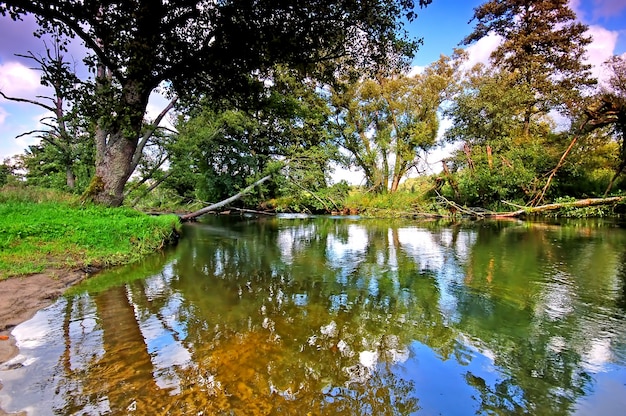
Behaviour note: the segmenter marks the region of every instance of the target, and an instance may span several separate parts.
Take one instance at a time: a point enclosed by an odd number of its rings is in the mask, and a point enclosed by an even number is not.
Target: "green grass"
[[[0,279],[39,272],[53,268],[104,267],[132,262],[163,247],[179,227],[179,219],[173,215],[168,215],[152,217],[128,208],[108,208],[91,204],[83,204],[74,196],[46,190],[27,188],[3,188],[0,193]]]
[[[433,187],[432,182],[428,177],[411,179],[402,184],[397,192],[391,193],[380,193],[368,192],[360,188],[356,188],[351,191],[345,201],[345,207],[366,216],[381,217],[394,217],[398,215],[410,215],[423,213],[447,215],[448,213],[442,210],[441,206],[435,203],[430,193]]]

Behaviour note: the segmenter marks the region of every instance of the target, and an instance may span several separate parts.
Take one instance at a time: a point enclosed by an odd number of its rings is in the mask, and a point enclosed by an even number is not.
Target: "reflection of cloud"
[[[376,364],[378,360],[378,353],[375,351],[369,351],[365,350],[367,351],[361,351],[359,354],[359,363],[363,366],[370,369],[374,369]]]
[[[583,354],[582,366],[588,371],[596,373],[605,371],[605,365],[610,362],[613,356],[612,352],[611,343],[609,338],[605,338],[599,339],[597,338],[590,341],[591,348]]]
[[[348,227],[347,232],[348,236],[347,241],[344,242],[340,240],[333,234],[329,235],[328,246],[330,251],[332,251],[337,257],[342,258],[347,252],[361,252],[365,251],[369,243],[366,228],[360,225],[350,224]]]
[[[557,271],[553,281],[547,282],[542,289],[542,301],[537,303],[536,307],[539,314],[546,314],[549,319],[553,321],[562,320],[574,311],[573,302],[574,295],[572,290],[574,286],[571,281],[572,277],[570,275]]]
[[[398,230],[398,237],[403,249],[407,255],[413,257],[419,265],[422,270],[436,270],[441,268],[444,263],[444,254],[442,248],[433,238],[434,234],[430,231],[413,228],[402,228]]]

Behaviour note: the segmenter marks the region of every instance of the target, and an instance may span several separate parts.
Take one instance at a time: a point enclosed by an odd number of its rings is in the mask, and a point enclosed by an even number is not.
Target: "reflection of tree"
[[[143,337],[138,327],[133,307],[129,302],[124,287],[116,287],[95,296],[93,300],[97,308],[98,320],[102,333],[102,342],[103,354],[90,362],[88,366],[71,372],[66,375],[68,383],[63,411],[67,414],[101,411],[110,411],[116,414],[123,414],[132,410],[149,415],[153,410],[151,400],[159,391],[152,376],[152,366]],[[104,409],[97,408],[104,405]]]
[[[215,396],[211,403],[220,403],[217,408],[227,409],[244,402],[262,409],[273,405],[285,414],[296,414],[307,409],[324,409],[337,414],[361,414],[367,410],[374,414],[407,414],[417,410],[412,383],[397,376],[392,370],[394,364],[408,357],[407,345],[416,338],[429,343],[448,355],[454,344],[454,333],[444,325],[438,306],[436,283],[432,275],[418,272],[413,260],[403,255],[396,238],[387,238],[387,227],[368,229],[366,251],[348,259],[334,257],[329,250],[332,241],[348,242],[348,224],[329,220],[290,225],[288,239],[297,241],[285,248],[278,245],[282,230],[266,224],[261,232],[253,236],[229,235],[211,230],[215,238],[205,238],[191,250],[185,250],[175,265],[172,292],[183,294],[180,316],[189,316],[187,343],[198,367],[185,370],[203,374]],[[368,367],[362,364],[362,352],[377,357]]]
[[[431,235],[434,250],[444,253],[439,261],[421,260],[426,245],[411,245],[404,228],[377,222],[362,223],[321,219],[312,221],[237,223],[225,227],[215,224],[187,226],[176,256],[160,274],[150,270],[152,277],[93,295],[73,298],[73,312],[68,310],[64,336],[71,342],[70,320],[88,314],[87,299],[97,313],[101,353],[82,358],[80,369],[73,362],[78,358],[66,353],[60,363],[67,378],[62,388],[71,412],[80,412],[105,400],[114,412],[125,412],[128,406],[157,413],[254,414],[410,414],[419,410],[419,386],[402,371],[416,341],[431,348],[443,361],[451,358],[466,367],[465,382],[475,390],[481,412],[492,414],[567,414],[572,404],[591,386],[585,363],[589,340],[602,336],[602,329],[621,323],[592,322],[586,317],[599,315],[599,308],[619,308],[619,293],[607,294],[606,287],[616,287],[620,259],[610,247],[618,246],[622,257],[624,242],[601,238],[589,245],[587,232],[554,231],[499,225],[493,230],[484,225],[476,231],[432,228],[432,233],[408,233],[408,237]],[[473,346],[493,358],[495,381],[470,364],[476,355]],[[159,368],[158,355],[174,354],[173,346],[188,353],[185,364]],[[166,389],[159,382],[162,375],[178,384]],[[598,271],[596,280],[585,277],[592,269]],[[154,335],[155,329],[167,335],[167,341]],[[564,307],[570,302],[582,313]],[[605,299],[615,299],[615,305],[606,305]]]
[[[569,414],[572,406],[591,386],[591,379],[584,356],[589,354],[594,340],[606,338],[607,333],[619,334],[623,329],[616,327],[606,332],[609,326],[622,324],[607,319],[597,320],[588,318],[606,316],[607,300],[613,297],[608,291],[614,284],[616,261],[610,254],[615,243],[599,235],[591,236],[604,231],[587,228],[560,227],[552,229],[526,228],[504,228],[495,233],[491,230],[480,230],[468,264],[465,282],[469,287],[459,287],[456,291],[460,320],[456,326],[479,341],[479,347],[493,352],[495,364],[506,370],[507,376],[491,385],[469,372],[466,380],[480,392],[483,412],[498,410],[502,414],[516,414],[523,413],[561,415]]]

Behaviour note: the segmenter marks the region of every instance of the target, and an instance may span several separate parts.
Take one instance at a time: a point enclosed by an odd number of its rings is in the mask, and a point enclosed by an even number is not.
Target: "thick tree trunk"
[[[390,192],[391,193],[395,193],[398,189],[400,181],[401,178],[399,174],[395,173],[394,173],[391,185]]]
[[[123,203],[124,197],[124,188],[132,172],[132,160],[137,144],[137,139],[135,135],[130,139],[121,135],[121,133],[117,133],[108,143],[104,150],[104,153],[97,158],[95,175],[99,184],[95,190],[93,197],[95,202],[114,207],[119,206]]]
[[[90,187],[91,196],[95,202],[114,207],[120,206],[124,200],[124,188],[135,167],[133,160],[139,141],[149,94],[151,90],[139,81],[127,81],[123,88],[119,106],[119,114],[111,115],[104,114],[99,118],[96,134],[96,167],[95,176]]]
[[[75,176],[71,167],[72,166],[68,166],[67,168],[66,166],[66,183],[68,187],[68,188],[73,189],[75,188]]]

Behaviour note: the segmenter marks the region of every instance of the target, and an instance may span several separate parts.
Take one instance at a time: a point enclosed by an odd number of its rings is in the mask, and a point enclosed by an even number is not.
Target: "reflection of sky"
[[[348,283],[348,278],[356,269],[363,260],[369,243],[369,240],[366,228],[360,225],[354,224],[350,224],[347,228],[347,238],[341,238],[334,234],[330,233],[327,238],[326,243],[326,257],[330,267],[336,271],[335,278],[338,283],[345,285]],[[333,302],[334,307],[337,307],[337,303]]]
[[[413,360],[402,366],[402,375],[415,382],[415,391],[420,409],[419,414],[432,415],[444,415],[448,416],[477,414],[479,399],[477,390],[467,384],[466,379],[467,374],[483,380],[486,386],[493,386],[498,380],[499,374],[493,370],[492,359],[473,349],[468,349],[464,351],[470,357],[462,364],[455,360],[443,360],[429,347],[418,342],[413,342],[410,347],[411,355],[419,359]]]
[[[292,227],[283,228],[278,232],[277,241],[282,260],[287,264],[292,264],[295,254],[304,248],[308,242],[315,238],[317,229],[315,225],[311,223],[304,224],[299,224]]]
[[[452,230],[447,228],[433,231],[411,227],[398,229],[398,237],[402,250],[408,257],[412,258],[422,271],[431,271],[438,280],[440,293],[440,308],[445,320],[454,320],[457,312],[457,303],[456,296],[451,290],[453,286],[461,284],[464,276],[463,266],[471,254],[471,250],[477,238],[475,230],[466,229],[459,231],[454,235]]]
[[[388,272],[393,277],[399,275],[398,264],[407,256],[423,274],[415,277],[433,279],[437,284],[439,307],[444,326],[454,327],[456,344],[450,359],[444,360],[431,347],[416,341],[402,345],[381,344],[378,340],[342,338],[334,320],[320,328],[308,343],[324,348],[333,344],[348,365],[343,370],[351,376],[370,374],[357,371],[363,368],[372,371],[383,362],[393,364],[397,373],[415,383],[415,395],[419,398],[420,414],[475,414],[480,403],[479,391],[467,383],[467,377],[493,391],[508,370],[494,364],[500,352],[498,340],[471,338],[477,334],[463,333],[458,318],[457,297],[464,289],[464,270],[477,240],[477,232],[469,229],[444,229],[432,231],[416,227],[404,227],[381,234],[388,244],[376,244],[376,257],[365,257],[371,243],[367,226],[348,223],[343,234],[327,234],[325,251],[328,264],[337,280],[346,284],[350,275],[361,262],[369,261],[362,270],[372,275],[356,281],[373,296],[377,295],[380,271]],[[626,370],[616,363],[623,361],[616,346],[624,334],[610,333],[606,326],[620,327],[621,323],[609,323],[606,314],[581,317],[575,304],[578,294],[570,276],[559,265],[546,276],[535,297],[537,331],[544,331],[542,323],[556,325],[570,319],[579,319],[575,324],[567,323],[574,333],[559,332],[545,343],[536,340],[534,346],[545,348],[554,356],[573,352],[581,356],[579,365],[594,376],[595,382],[576,407],[576,415],[613,414],[626,407],[624,384]],[[178,315],[184,308],[181,293],[172,293],[172,262],[158,274],[148,277],[140,284],[127,286],[127,293],[153,366],[153,375],[158,386],[176,393],[180,383],[176,373],[177,368],[193,366],[193,357],[184,342],[187,335],[186,318]],[[24,396],[36,401],[42,389],[49,397],[54,389],[42,388],[45,383],[54,384],[55,367],[64,351],[62,323],[66,315],[64,299],[13,330],[23,354],[19,359],[27,368],[2,374],[14,391],[24,391]],[[88,294],[73,299],[69,331],[72,371],[83,370],[102,354],[102,333],[95,315],[95,306]],[[277,242],[285,263],[292,262],[295,254],[307,248],[311,239],[319,238],[315,223],[280,229]],[[270,295],[276,297],[278,306],[282,300],[305,308],[311,301],[305,287],[292,293],[270,285]],[[353,306],[346,290],[341,289],[329,296],[325,311],[334,315]],[[10,380],[24,374],[35,376],[39,383]],[[215,257],[219,274],[224,252],[218,248]],[[262,327],[274,329],[274,322],[266,316]],[[413,292],[397,290],[397,296],[413,296]],[[8,392],[0,390],[0,402],[5,403]],[[108,404],[102,401],[104,408],[92,413],[104,413]],[[504,332],[493,335],[508,337]],[[619,397],[608,398],[607,392]],[[386,338],[395,336],[386,332]],[[596,408],[605,412],[592,412]]]
[[[37,415],[50,415],[53,409],[66,407],[64,393],[76,394],[81,388],[80,384],[63,381],[63,373],[60,367],[67,347],[70,351],[69,362],[71,371],[80,371],[87,370],[91,364],[103,356],[102,342],[102,334],[94,314],[95,309],[91,298],[86,294],[73,299],[71,316],[67,315],[68,300],[62,297],[52,305],[37,312],[33,318],[15,327],[12,333],[20,350],[20,354],[12,360],[4,364],[1,368],[0,378],[5,386],[0,391],[0,402],[4,408],[28,409],[28,414]],[[91,410],[93,414],[107,414],[110,410],[107,401],[103,399],[83,410]],[[69,337],[65,338],[63,323],[69,318]],[[16,370],[6,371],[6,365],[18,365]]]
[[[188,349],[180,342],[187,336],[187,329],[183,322],[177,315],[181,308],[182,302],[180,295],[175,293],[166,297],[162,295],[170,285],[173,274],[171,264],[161,273],[145,280],[143,287],[145,295],[149,301],[155,298],[166,299],[166,303],[161,307],[156,314],[152,313],[149,308],[139,308],[137,304],[133,302],[138,323],[154,368],[153,375],[158,386],[162,388],[171,388],[176,393],[181,381],[175,371],[176,367],[186,366],[190,364],[192,356]],[[132,300],[132,291],[128,295]]]

